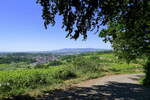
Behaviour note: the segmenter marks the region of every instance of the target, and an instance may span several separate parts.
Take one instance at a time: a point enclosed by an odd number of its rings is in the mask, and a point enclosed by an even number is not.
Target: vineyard
[[[32,96],[37,96],[42,95],[43,92],[53,90],[57,88],[62,88],[63,86],[67,86],[71,84],[80,82],[81,81],[106,75],[109,74],[130,73],[138,73],[143,71],[142,65],[145,62],[141,59],[139,59],[128,64],[123,60],[119,60],[114,56],[112,52],[92,52],[94,53],[90,53],[74,55],[64,56],[59,59],[59,61],[51,62],[50,62],[46,64],[40,65],[40,67],[34,68],[36,67],[30,68],[19,69],[11,70],[1,70],[0,73],[0,98],[7,98],[13,96],[22,95],[24,94]],[[37,92],[38,90],[38,93],[34,93]]]

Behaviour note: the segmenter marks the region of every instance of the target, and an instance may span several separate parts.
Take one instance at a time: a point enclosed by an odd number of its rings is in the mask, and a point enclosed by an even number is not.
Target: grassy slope
[[[38,96],[43,95],[43,92],[49,91],[51,90],[69,87],[71,84],[80,82],[81,81],[99,77],[110,74],[129,73],[136,73],[143,72],[143,70],[142,66],[143,60],[141,60],[135,61],[130,64],[127,64],[123,61],[121,61],[117,60],[113,54],[109,52],[104,53],[100,52],[99,53],[95,52],[96,53],[90,53],[79,55],[74,56],[71,58],[72,60],[68,62],[67,59],[63,59],[64,64],[59,66],[54,67],[50,67],[46,69],[32,69],[16,70],[0,71],[0,98],[8,97],[16,95],[25,94],[32,96]]]

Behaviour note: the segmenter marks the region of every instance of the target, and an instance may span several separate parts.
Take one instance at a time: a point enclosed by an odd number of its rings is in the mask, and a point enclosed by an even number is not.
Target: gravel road
[[[19,97],[14,100],[150,100],[150,88],[145,87],[138,82],[139,78],[144,76],[144,74],[121,74],[119,75],[112,75],[106,76],[99,78],[86,81],[82,82],[78,84],[73,85],[72,88],[63,90],[57,90],[49,92],[46,92],[44,97],[40,98],[36,98],[24,97],[21,98]]]
[[[144,76],[144,74],[123,74],[119,75],[115,75],[105,76],[101,78],[94,79],[82,82],[78,84],[75,84],[73,88],[66,90],[57,90],[50,93],[50,97],[49,95],[46,99],[43,100],[150,100],[150,88],[147,88],[139,84],[138,80],[139,78]]]

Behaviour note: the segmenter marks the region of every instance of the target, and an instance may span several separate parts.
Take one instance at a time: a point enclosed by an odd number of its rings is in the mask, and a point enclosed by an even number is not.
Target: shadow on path
[[[150,100],[150,88],[146,88],[143,86],[139,84],[123,83],[116,82],[110,81],[105,85],[94,85],[90,87],[75,87],[71,89],[67,90],[57,90],[45,93],[49,93],[49,95],[43,98],[32,98],[28,96],[19,96],[14,98],[13,100]],[[138,80],[136,79],[131,79],[134,80]],[[141,77],[140,75],[139,77]]]
[[[136,84],[124,83],[110,82],[106,85],[97,85],[90,87],[77,87],[70,90],[62,91],[64,90],[56,90],[52,92],[49,93],[52,95],[42,100],[150,100],[150,89],[146,88],[145,88],[141,85]],[[38,99],[41,100],[43,99]]]

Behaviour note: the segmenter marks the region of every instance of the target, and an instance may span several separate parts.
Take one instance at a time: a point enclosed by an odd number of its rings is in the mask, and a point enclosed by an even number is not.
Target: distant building
[[[43,64],[48,63],[48,62],[57,60],[59,59],[55,56],[38,56],[34,58],[36,61],[37,62],[32,63],[32,65]]]

